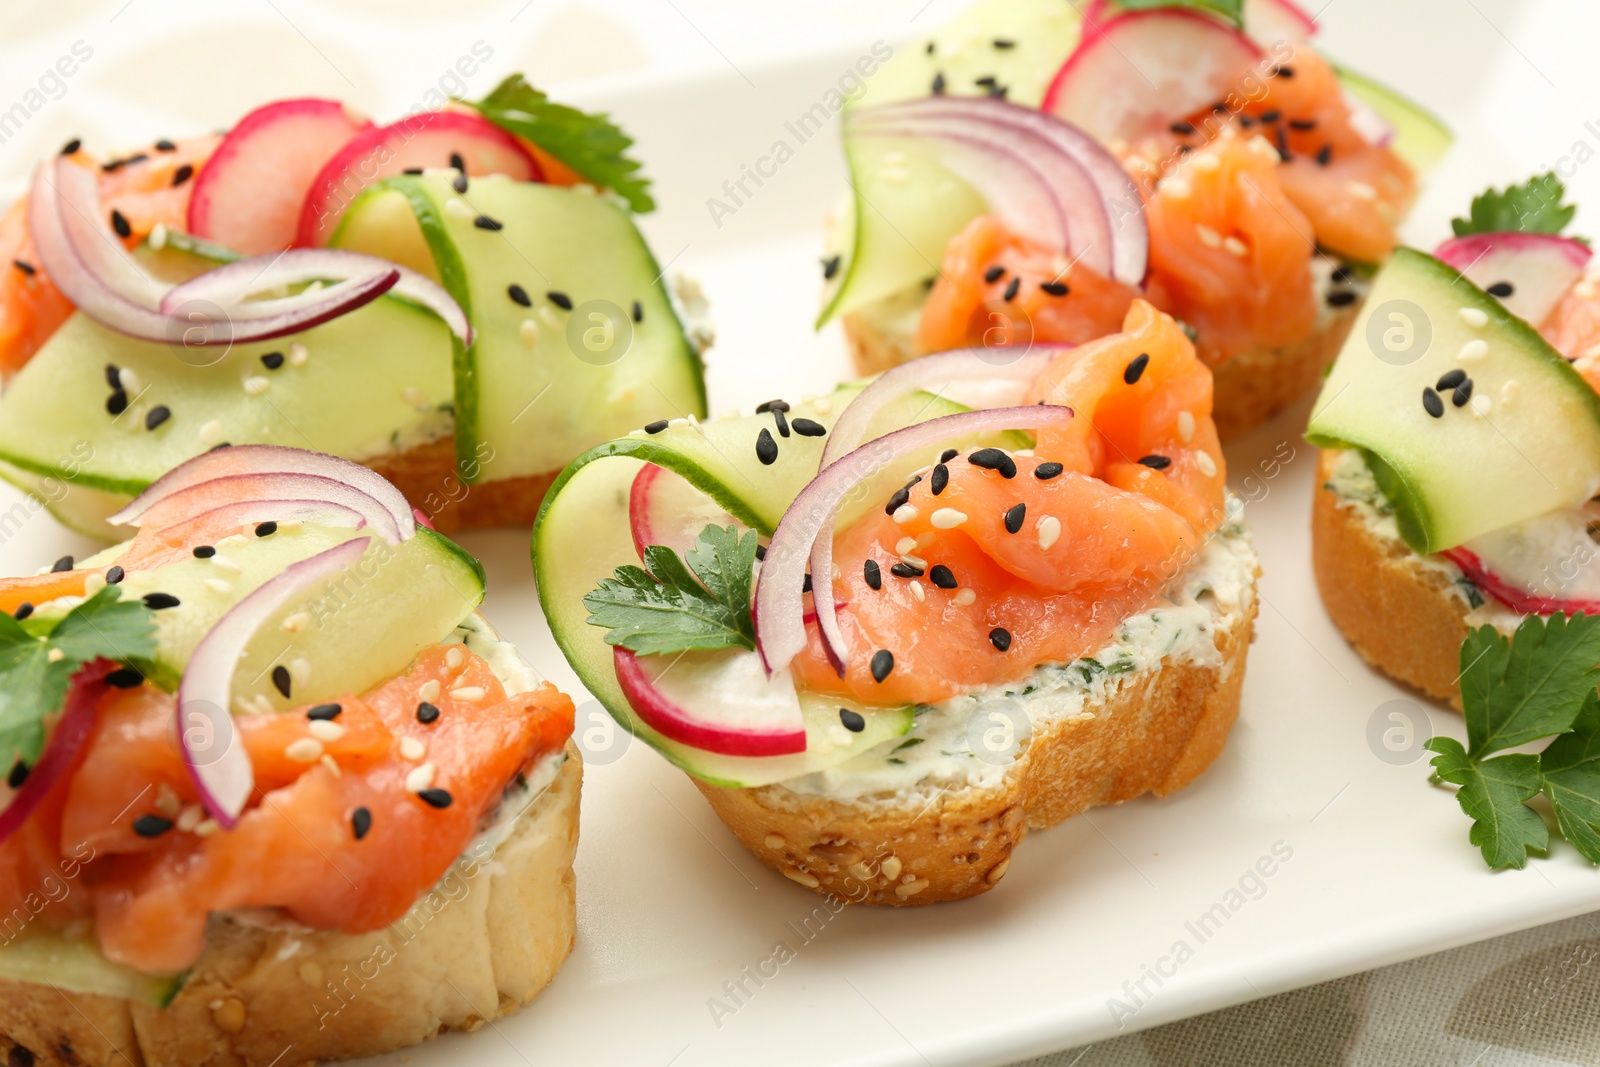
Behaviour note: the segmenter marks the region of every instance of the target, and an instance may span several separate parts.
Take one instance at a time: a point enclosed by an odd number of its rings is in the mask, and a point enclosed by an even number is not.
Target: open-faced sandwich
[[[1402,248],[1374,280],[1371,296],[1314,409],[1307,436],[1322,449],[1313,520],[1313,556],[1319,588],[1330,616],[1365,659],[1389,674],[1443,700],[1460,701],[1459,651],[1470,627],[1489,624],[1509,633],[1524,617],[1600,611],[1600,566],[1595,545],[1600,519],[1600,395],[1600,303],[1587,242],[1560,234],[1573,215],[1553,174],[1518,187],[1484,193],[1433,255]]]
[[[138,530],[131,540],[87,559],[63,558],[34,577],[0,580],[0,748],[8,773],[0,792],[0,1048],[13,1064],[288,1065],[371,1055],[421,1042],[446,1029],[472,1029],[527,1002],[550,982],[572,947],[580,762],[569,744],[574,708],[475,612],[485,589],[478,561],[418,521],[401,494],[367,468],[335,457],[272,446],[240,446],[209,452],[174,469],[112,519]]]
[[[0,405],[0,475],[39,495],[72,527],[104,536],[102,520],[172,467],[220,442],[305,446],[364,463],[386,476],[441,529],[532,521],[548,483],[575,454],[644,420],[704,412],[700,330],[688,330],[630,213],[654,207],[625,135],[607,120],[556,104],[514,75],[480,102],[415,113],[383,126],[330,99],[284,99],[256,109],[223,135],[152,144],[125,156],[98,160],[77,140],[37,167],[29,192],[0,219],[0,373],[7,379]],[[683,290],[688,313],[703,312],[692,284]],[[42,478],[65,492],[41,492]]]
[[[858,901],[905,906],[973,896],[998,883],[1026,831],[1048,827],[1090,806],[1183,788],[1215,760],[1235,719],[1255,610],[1256,558],[1224,481],[1224,462],[1211,416],[1211,375],[1177,322],[1136,300],[1121,331],[1075,348],[1040,346],[997,363],[990,350],[962,350],[916,359],[874,380],[805,401],[764,403],[753,417],[659,422],[582,455],[556,482],[542,512],[532,548],[540,595],[557,641],[587,687],[623,725],[690,774],[728,827],[758,858],[802,886]],[[1015,406],[965,408],[947,394],[1002,398]]]
[[[1288,0],[1120,5],[1111,0],[1079,5],[1060,0],[985,0],[947,28],[883,66],[845,108],[842,129],[851,187],[832,221],[821,323],[840,317],[860,374],[877,372],[921,354],[972,345],[1080,343],[1118,330],[1132,300],[1142,297],[1180,321],[1215,374],[1215,420],[1224,440],[1254,426],[1312,387],[1353,323],[1372,268],[1388,256],[1421,174],[1443,154],[1450,136],[1433,118],[1376,84],[1332,66],[1308,45],[1316,24]]]

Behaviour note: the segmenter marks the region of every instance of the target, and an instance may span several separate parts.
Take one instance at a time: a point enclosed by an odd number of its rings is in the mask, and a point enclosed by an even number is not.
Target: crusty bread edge
[[[467,856],[401,922],[367,935],[275,928],[215,916],[208,929],[206,951],[171,1004],[163,1008],[108,997],[68,993],[49,986],[0,981],[0,1048],[9,1063],[28,1062],[45,1067],[195,1067],[281,1067],[370,1056],[414,1045],[449,1030],[471,1030],[519,1008],[548,985],[572,950],[576,933],[574,860],[583,764],[571,744],[563,768],[491,856]]]
[[[696,783],[722,821],[757,858],[801,886],[858,903],[905,906],[961,899],[988,891],[1008,873],[1013,850],[1029,830],[1044,830],[1092,806],[1122,802],[1148,792],[1163,797],[1188,785],[1216,760],[1238,715],[1246,661],[1257,608],[1252,581],[1250,594],[1233,623],[1215,634],[1220,661],[1209,666],[1166,659],[1157,667],[1129,675],[1104,701],[1087,707],[1093,717],[1057,717],[1033,724],[1034,734],[997,787],[952,789],[929,797],[847,800],[799,794],[780,785],[739,789]]]

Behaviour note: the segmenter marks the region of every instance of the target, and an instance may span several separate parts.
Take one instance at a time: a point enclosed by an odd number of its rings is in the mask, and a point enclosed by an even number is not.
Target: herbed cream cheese
[[[1235,498],[1229,498],[1230,516],[1150,608],[1125,619],[1114,639],[1093,654],[1068,664],[1040,665],[1023,679],[982,689],[938,704],[918,706],[912,730],[840,765],[781,783],[795,793],[843,799],[998,785],[1014,762],[1018,738],[1050,721],[1094,714],[1087,710],[1114,695],[1127,679],[1168,662],[1214,666],[1222,661],[1215,634],[1236,624],[1252,603],[1257,560]]]

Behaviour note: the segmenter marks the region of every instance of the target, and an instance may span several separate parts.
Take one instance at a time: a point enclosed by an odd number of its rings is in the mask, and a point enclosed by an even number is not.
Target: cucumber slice
[[[333,244],[383,255],[419,268],[418,228],[432,260],[428,270],[469,313],[477,335],[471,348],[455,345],[455,436],[459,473],[468,481],[492,481],[555,472],[585,448],[659,418],[706,413],[702,365],[670,302],[659,267],[628,213],[604,197],[539,183],[516,182],[502,176],[474,178],[466,195],[457,193],[447,172],[389,178],[354,203]],[[402,220],[401,205],[409,208],[414,222]]]
[[[1355,447],[1365,450],[1381,486],[1393,505],[1401,534],[1414,550],[1426,554],[1452,548],[1485,533],[1585,501],[1600,490],[1600,397],[1536,331],[1447,265],[1423,253],[1402,247],[1382,270],[1313,410],[1307,438],[1321,447]],[[1471,376],[1471,401],[1458,408],[1450,388],[1442,390],[1440,418],[1424,409],[1424,389],[1437,389],[1442,376],[1460,370]]]
[[[1448,151],[1453,141],[1453,133],[1440,119],[1396,91],[1366,76],[1345,68],[1335,66],[1335,71],[1347,92],[1370,107],[1395,129],[1395,137],[1391,148],[1423,177],[1436,167]]]
[[[90,940],[71,940],[55,932],[38,931],[0,946],[0,979],[51,986],[66,992],[107,996],[164,1008],[179,992],[186,976],[152,976],[108,961]]]
[[[178,606],[157,611],[157,653],[148,676],[163,687],[174,689],[196,645],[229,608],[291,564],[357,537],[371,541],[365,556],[343,574],[328,581],[318,595],[285,605],[261,630],[238,664],[234,684],[235,710],[278,710],[365,690],[404,669],[422,649],[441,640],[483,600],[484,573],[475,559],[444,537],[420,526],[413,538],[395,547],[358,530],[302,525],[257,538],[253,533],[235,534],[216,542],[217,558],[186,558],[155,570],[130,571],[121,585],[127,598],[160,591],[178,597]],[[291,697],[285,698],[273,684],[272,670],[283,665],[292,675]],[[282,621],[296,614],[304,617],[285,630]]]

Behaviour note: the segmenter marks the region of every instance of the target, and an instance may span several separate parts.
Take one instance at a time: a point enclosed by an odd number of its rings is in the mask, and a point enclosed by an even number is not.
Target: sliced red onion
[[[177,466],[153,483],[129,504],[106,521],[114,525],[138,525],[135,521],[156,504],[174,494],[205,482],[238,475],[273,474],[314,475],[344,484],[379,502],[391,517],[402,541],[414,536],[416,520],[411,506],[397,489],[379,474],[360,464],[334,456],[277,445],[236,445],[203,453]]]
[[[72,677],[61,714],[51,731],[39,760],[30,770],[26,780],[0,814],[0,843],[4,842],[23,825],[56,783],[74,766],[97,721],[96,711],[100,697],[108,688],[105,678],[119,666],[107,659],[97,659],[79,668]]]
[[[760,571],[754,612],[759,648],[769,672],[786,668],[806,646],[803,594],[805,572],[822,529],[832,521],[844,497],[856,486],[877,474],[902,455],[960,436],[1011,429],[1032,429],[1061,425],[1074,418],[1071,408],[1043,405],[961,412],[910,426],[863,445],[827,466],[793,501],[777,525]],[[849,654],[826,598],[818,608],[819,625],[829,659],[842,675]],[[828,571],[814,572],[814,579],[823,589],[831,585],[831,563]]]
[[[172,289],[160,302],[160,309],[171,314],[189,300],[209,301],[224,307],[233,318],[255,318],[331,299],[333,294],[358,279],[394,270],[400,274],[389,293],[420,305],[439,316],[455,336],[470,346],[474,334],[463,310],[444,288],[420,273],[374,256],[339,249],[294,249],[283,253],[235,261],[210,270]],[[246,302],[247,297],[286,286],[341,279],[338,285],[282,299]]]
[[[1142,201],[1133,182],[1117,160],[1088,134],[1055,116],[994,98],[934,96],[851,111],[846,116],[848,137],[907,137],[939,143],[942,163],[974,187],[1011,229],[1065,252],[1095,271],[1134,287],[1142,283],[1148,260],[1148,234]]]
[[[243,501],[264,500],[286,500],[329,503],[358,513],[373,530],[391,544],[399,544],[403,539],[394,517],[378,500],[345,482],[314,474],[277,472],[238,474],[211,479],[171,493],[147,507],[135,522],[136,526],[162,529],[176,525],[203,511]]]
[[[234,828],[254,788],[254,773],[247,751],[234,732],[231,712],[232,682],[238,664],[255,634],[283,605],[308,592],[360,559],[371,543],[369,538],[358,537],[294,564],[253,591],[229,610],[197,644],[185,669],[177,694],[177,730],[183,754],[205,809],[225,830]]]
[[[156,310],[167,287],[145,272],[129,255],[120,238],[113,230],[100,199],[95,175],[66,156],[57,156],[54,172],[63,229],[81,261],[113,291],[144,308]]]

